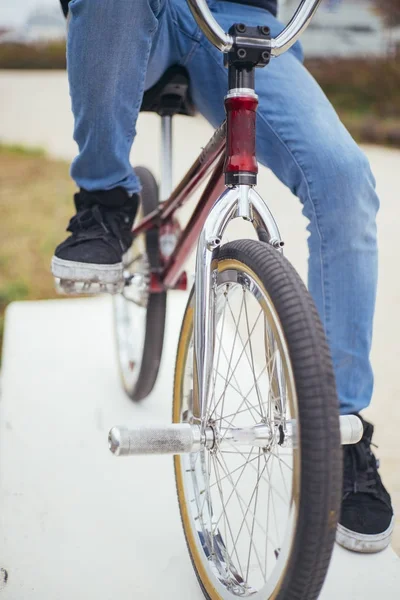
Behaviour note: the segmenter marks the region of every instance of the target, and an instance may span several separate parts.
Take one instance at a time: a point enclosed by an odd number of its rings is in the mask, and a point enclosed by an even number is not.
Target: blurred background
[[[69,165],[77,150],[72,138],[72,122],[65,65],[65,21],[57,0],[2,0],[0,4],[0,349],[6,306],[13,301],[56,298],[49,267],[54,248],[63,238],[65,229],[72,214],[72,197],[75,187],[69,176]],[[323,88],[351,133],[366,150],[378,179],[378,186],[383,202],[380,216],[381,272],[373,356],[379,400],[374,405],[372,415],[379,424],[377,439],[382,446],[378,453],[382,457],[384,477],[400,513],[399,448],[396,416],[400,417],[398,366],[400,329],[397,313],[400,297],[397,260],[400,250],[397,222],[400,214],[397,201],[400,167],[400,0],[325,0],[302,40],[308,67]],[[305,224],[299,204],[264,168],[260,175],[261,192],[268,190],[272,198],[266,196],[283,232],[288,255],[302,276],[306,276],[307,254]],[[179,178],[194,159],[198,150],[207,142],[212,130],[200,116],[193,119],[179,118],[175,124],[176,152],[175,178]],[[145,114],[140,117],[132,160],[158,171],[159,125],[156,115]],[[280,0],[280,18],[286,23],[299,4],[299,0]],[[394,548],[400,553],[400,532],[398,526]],[[388,413],[392,424],[392,436],[384,426]]]
[[[3,0],[0,5],[0,237],[2,241],[0,253],[0,337],[5,306],[12,300],[51,297],[54,292],[48,269],[49,260],[71,214],[71,197],[74,187],[68,176],[68,165],[53,158],[69,160],[75,155],[65,69],[65,21],[57,0]],[[324,0],[322,6],[302,39],[306,55],[306,63],[332,101],[349,130],[359,142],[400,148],[400,0]],[[298,4],[298,0],[280,0],[280,17],[286,23]],[[19,210],[17,214],[10,198],[18,197]],[[210,131],[205,126],[205,140]],[[180,163],[180,173],[187,163]],[[35,205],[34,213],[28,208]]]
[[[69,160],[75,155],[65,68],[65,21],[57,0],[4,0],[0,5],[0,226],[0,337],[5,306],[12,300],[50,297],[54,294],[48,266],[55,245],[59,242],[71,212],[71,197],[74,187],[68,176],[68,164],[53,158]],[[400,0],[324,0],[322,6],[302,39],[308,67],[320,83],[354,137],[360,142],[400,148]],[[280,0],[280,17],[286,23],[298,5],[298,0]],[[18,198],[18,213],[10,199]],[[204,127],[204,140],[209,134],[209,129]],[[181,173],[185,164],[179,164]],[[28,209],[34,205],[35,211]]]

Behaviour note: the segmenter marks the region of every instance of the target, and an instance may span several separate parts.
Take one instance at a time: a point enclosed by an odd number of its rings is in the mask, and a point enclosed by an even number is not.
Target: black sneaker
[[[341,515],[338,526],[336,539],[339,544],[350,550],[363,553],[374,553],[385,549],[390,543],[394,525],[394,516],[390,496],[382,483],[381,478],[378,472],[379,464],[370,448],[374,429],[373,425],[358,416],[364,424],[364,432],[361,441],[354,445],[344,446],[344,486]]]
[[[132,243],[132,227],[138,205],[138,195],[129,196],[125,189],[119,187],[108,191],[88,192],[82,189],[74,197],[76,214],[71,220],[67,229],[72,235],[57,247],[52,262],[52,272],[62,290],[68,293],[91,293],[99,291],[118,292],[123,286],[123,266],[122,257]]]

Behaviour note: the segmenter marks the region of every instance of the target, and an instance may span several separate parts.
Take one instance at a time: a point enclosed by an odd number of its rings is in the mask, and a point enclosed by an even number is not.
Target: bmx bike
[[[176,361],[171,425],[142,428],[113,427],[109,435],[109,447],[116,456],[162,453],[174,455],[177,496],[190,557],[206,599],[225,600],[248,597],[258,600],[315,600],[319,595],[331,558],[341,500],[342,478],[341,443],[356,443],[362,435],[362,425],[356,416],[339,417],[334,375],[327,342],[314,303],[297,273],[283,255],[280,233],[268,207],[256,191],[257,165],[255,153],[257,96],[254,90],[255,71],[290,48],[309,23],[321,0],[303,0],[290,23],[278,37],[272,40],[268,27],[236,24],[226,34],[214,19],[205,0],[188,0],[196,21],[209,40],[225,54],[230,89],[225,99],[226,118],[178,186],[171,192],[172,117],[177,114],[194,115],[188,76],[182,67],[173,67],[145,94],[142,109],[156,111],[162,118],[163,161],[160,203],[157,183],[148,169],[136,168],[142,184],[141,214],[134,227],[134,243],[124,258],[124,286],[114,297],[115,324],[121,376],[126,392],[136,402],[149,395],[157,378],[163,345],[167,290],[187,288],[185,261],[197,243],[195,282],[189,298],[180,333]],[[253,224],[256,239],[241,239],[223,243],[223,236],[230,221],[237,218]],[[205,186],[186,226],[181,230],[175,213],[203,182]]]

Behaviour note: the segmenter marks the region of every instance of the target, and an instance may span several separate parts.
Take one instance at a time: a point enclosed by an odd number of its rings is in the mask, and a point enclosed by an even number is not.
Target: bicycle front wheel
[[[186,310],[178,348],[174,388],[173,422],[198,423],[214,439],[211,444],[204,443],[200,452],[175,457],[176,484],[183,526],[192,562],[204,594],[210,600],[232,600],[249,596],[254,600],[314,600],[318,597],[330,562],[340,505],[341,485],[341,456],[338,407],[332,364],[321,324],[311,298],[296,272],[281,254],[263,242],[239,240],[222,246],[216,265],[216,336],[210,390],[206,415],[202,421],[193,396],[193,293]],[[265,439],[254,441],[261,429],[269,432]],[[250,432],[251,441],[246,442],[242,431]]]

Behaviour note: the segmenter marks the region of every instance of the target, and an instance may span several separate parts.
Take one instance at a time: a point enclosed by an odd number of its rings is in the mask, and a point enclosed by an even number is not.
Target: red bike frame
[[[172,222],[176,211],[186,203],[214,166],[215,167],[206,187],[200,198],[186,227],[182,230],[173,253],[159,272],[152,274],[150,290],[154,293],[162,291],[166,289],[186,287],[185,277],[181,278],[184,268],[185,261],[196,245],[197,240],[209,212],[213,204],[222,192],[224,187],[223,167],[225,159],[224,152],[226,144],[226,122],[224,122],[211,139],[182,180],[172,193],[167,201],[160,204],[159,208],[141,221],[133,230],[135,236],[148,230],[162,227]]]
[[[225,103],[227,118],[214,134],[210,141],[179,184],[166,201],[155,211],[142,220],[133,230],[135,236],[151,229],[160,228],[172,222],[176,211],[185,204],[214,167],[206,187],[197,204],[188,223],[179,236],[174,252],[159,271],[152,273],[150,288],[151,292],[155,293],[174,288],[186,289],[186,277],[183,273],[185,261],[194,248],[212,206],[225,188],[224,174],[237,175],[244,173],[256,174],[258,169],[255,154],[255,117],[258,102],[256,98],[244,96],[227,97]]]

